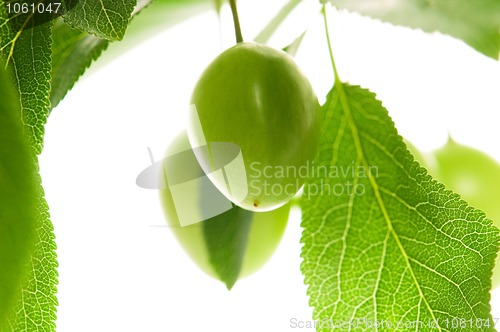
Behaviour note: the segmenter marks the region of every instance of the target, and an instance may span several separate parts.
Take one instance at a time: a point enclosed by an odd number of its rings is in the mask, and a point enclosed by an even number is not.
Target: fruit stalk
[[[322,9],[322,14],[323,14],[325,30],[328,46],[331,62],[334,73],[335,79],[335,83],[340,82],[340,78],[337,69],[334,57],[333,52],[331,41],[328,24],[326,4],[323,4]]]
[[[243,42],[243,38],[240,25],[238,13],[237,9],[236,0],[230,0],[230,5],[232,13],[235,31],[236,38],[236,42],[239,43]]]

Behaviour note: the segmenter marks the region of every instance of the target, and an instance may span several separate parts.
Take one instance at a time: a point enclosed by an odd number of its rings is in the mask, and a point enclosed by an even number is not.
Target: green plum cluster
[[[275,250],[284,232],[290,209],[290,201],[300,189],[305,179],[295,176],[269,176],[269,169],[306,167],[315,157],[319,138],[319,104],[311,85],[290,56],[284,52],[261,44],[242,42],[221,53],[206,69],[195,86],[191,101],[193,113],[187,131],[175,139],[169,147],[163,167],[166,189],[161,190],[161,200],[169,226],[185,250],[204,272],[224,282],[229,289],[233,286],[237,279],[258,270],[270,257]],[[229,210],[185,226],[182,221],[183,210],[175,196],[179,190],[168,175],[174,172],[181,173],[198,168],[200,178],[207,177],[211,181],[202,185],[192,185],[184,197],[195,197],[187,208],[201,216],[213,207],[217,194],[222,195],[231,205]],[[192,158],[185,158],[175,164],[169,157],[180,151],[190,151]],[[228,158],[228,146],[219,144],[230,144],[237,149],[236,158],[234,153]],[[269,192],[268,187],[287,189],[276,192]]]

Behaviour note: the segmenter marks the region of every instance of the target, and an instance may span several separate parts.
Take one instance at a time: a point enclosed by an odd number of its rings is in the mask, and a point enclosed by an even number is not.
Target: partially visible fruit
[[[464,200],[473,206],[482,210],[498,225],[500,225],[500,164],[490,156],[477,149],[463,145],[449,139],[448,143],[444,146],[434,151],[433,154],[437,162],[437,167],[431,172],[435,179],[443,183],[450,189],[460,194]]]
[[[208,179],[202,180],[205,174],[199,165],[189,143],[185,132],[175,139],[168,148],[163,164],[166,189],[160,190],[160,197],[167,220],[169,226],[179,242],[194,262],[207,274],[225,283],[228,289],[232,288],[237,279],[248,275],[258,270],[269,260],[279,243],[286,227],[290,208],[289,204],[269,212],[252,212],[233,205],[219,192]],[[200,216],[199,222],[187,225],[183,219],[186,214]],[[178,186],[184,183],[196,183],[181,191]],[[230,204],[221,206],[220,214],[214,215],[218,204]],[[174,196],[171,190],[175,190]]]

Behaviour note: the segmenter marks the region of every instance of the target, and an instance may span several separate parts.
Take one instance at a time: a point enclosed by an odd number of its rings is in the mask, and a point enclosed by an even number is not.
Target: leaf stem
[[[235,31],[236,38],[236,42],[239,43],[243,42],[243,38],[242,35],[241,30],[238,13],[236,4],[236,0],[230,0],[230,5],[232,13]]]
[[[327,15],[326,10],[326,4],[323,4],[322,8],[322,12],[324,20],[325,29],[328,46],[330,57],[335,78],[335,83],[340,83],[341,81],[338,72],[333,54],[332,46],[329,31]]]

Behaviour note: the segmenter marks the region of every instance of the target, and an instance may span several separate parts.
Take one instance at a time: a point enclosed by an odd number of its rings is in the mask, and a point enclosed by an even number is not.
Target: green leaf
[[[19,286],[26,273],[25,266],[28,261],[33,242],[35,224],[36,188],[33,181],[33,175],[35,171],[33,160],[32,149],[28,146],[23,129],[19,99],[12,83],[12,79],[4,68],[3,62],[0,61],[0,192],[0,311],[0,331],[4,331],[8,311],[14,304],[19,291]]]
[[[6,331],[54,331],[57,301],[55,297],[57,280],[57,264],[53,231],[38,172],[38,162],[35,156],[41,152],[43,145],[44,126],[48,115],[51,65],[51,45],[52,21],[35,27],[35,20],[30,20],[20,25],[11,23],[5,10],[4,1],[0,1],[0,52],[13,74],[13,84],[18,93],[21,109],[20,118],[24,125],[24,131],[33,154],[30,164],[35,169],[30,175],[36,191],[32,196],[35,200],[35,206],[23,207],[18,211],[29,210],[34,214],[35,220],[31,226],[34,234],[34,244],[28,258],[26,275],[22,278],[16,300],[7,314],[9,319],[9,326]],[[20,162],[16,165],[21,169],[26,166]],[[15,27],[22,27],[16,31]]]
[[[158,0],[154,1],[148,0],[141,0],[135,10],[125,37],[119,42],[111,43],[110,41],[71,27],[58,20],[54,25],[53,40],[53,60],[51,100],[51,109],[56,107],[92,63],[101,56],[99,61],[92,66],[93,69],[122,54],[126,51],[165,28],[169,27],[188,17],[210,8],[208,0]]]
[[[301,203],[303,208],[302,265],[311,305],[314,309],[314,318],[324,322],[317,331],[330,331],[329,322],[358,324],[350,327],[356,331],[373,331],[369,323],[387,324],[379,330],[393,331],[398,323],[423,324],[400,330],[425,331],[494,331],[489,306],[492,269],[499,246],[498,230],[482,212],[469,206],[459,197],[431,178],[423,168],[415,161],[398,134],[386,110],[371,91],[337,82],[322,109],[323,120],[321,140],[318,155],[305,187]],[[451,322],[456,320],[468,322],[467,328],[453,328]],[[337,328],[345,332],[349,329],[345,326]],[[386,328],[390,322],[394,328]]]
[[[76,5],[72,7],[70,11],[64,15],[64,21],[73,28],[79,29],[95,35],[101,38],[112,40],[121,40],[125,33],[132,13],[136,4],[136,0],[123,0],[119,1],[111,0],[87,0],[83,1],[78,1]]]
[[[4,7],[4,2],[0,0],[0,53],[6,60],[7,64],[13,68],[16,86],[21,97],[22,117],[30,142],[38,154],[42,151],[44,128],[48,114],[50,82],[51,58],[51,22],[34,27],[35,22],[31,19],[21,31],[13,30]]]
[[[252,221],[253,212],[245,210],[235,205],[233,208],[219,215],[207,220],[202,223],[204,237],[207,248],[210,263],[219,277],[220,280],[224,282],[229,290],[232,288],[238,279],[242,266],[243,259],[245,255],[248,237]]]
[[[36,172],[34,181],[37,183],[36,200],[36,205],[34,211],[36,218],[34,228],[35,233],[34,244],[30,258],[30,261],[26,263],[27,273],[21,283],[22,290],[18,296],[17,303],[11,309],[9,315],[9,329],[4,332],[11,332],[26,331],[55,331],[56,311],[58,303],[56,296],[58,279],[57,269],[58,265],[57,260],[55,238],[52,224],[50,220],[48,205],[45,199],[40,176]]]
[[[321,0],[324,2],[329,1],[334,6],[397,25],[420,29],[426,32],[440,32],[462,40],[478,51],[491,58],[498,59],[500,48],[500,0],[452,0],[430,0],[426,1],[408,0],[389,1],[381,0]]]
[[[292,43],[284,48],[283,47],[283,51],[287,52],[289,55],[294,56],[296,55],[305,36],[307,31],[304,31],[300,36],[295,39]]]
[[[53,57],[52,72],[51,95],[50,93],[51,108],[56,107],[66,94],[74,85],[90,64],[99,57],[102,52],[108,47],[109,41],[70,27],[60,20],[55,22],[53,32]]]

